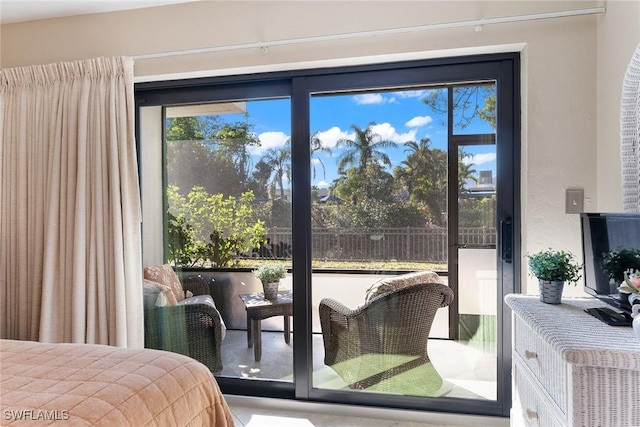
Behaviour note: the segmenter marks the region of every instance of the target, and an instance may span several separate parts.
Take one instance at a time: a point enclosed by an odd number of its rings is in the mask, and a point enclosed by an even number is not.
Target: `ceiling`
[[[6,24],[52,18],[77,15],[151,7],[171,4],[189,2],[198,0],[131,0],[127,1],[117,0],[0,0],[0,24]]]

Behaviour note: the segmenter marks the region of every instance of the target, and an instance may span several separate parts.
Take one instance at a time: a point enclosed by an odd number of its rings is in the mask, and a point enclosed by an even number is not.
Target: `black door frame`
[[[292,104],[292,164],[293,226],[296,231],[293,241],[294,301],[294,330],[299,331],[293,344],[294,360],[294,382],[260,381],[220,377],[218,381],[223,392],[229,394],[287,398],[300,400],[431,411],[499,416],[508,416],[511,405],[511,324],[510,311],[502,301],[505,294],[520,291],[520,264],[512,262],[520,258],[520,62],[519,53],[494,54],[332,68],[172,81],[141,83],[134,85],[137,108],[151,106],[290,96]],[[330,390],[312,388],[311,283],[311,226],[309,97],[311,93],[334,91],[432,84],[438,85],[493,80],[497,85],[497,134],[499,176],[496,190],[499,195],[496,214],[499,222],[509,227],[502,227],[498,245],[498,318],[497,401],[450,398],[428,398]],[[140,137],[139,120],[135,136]]]

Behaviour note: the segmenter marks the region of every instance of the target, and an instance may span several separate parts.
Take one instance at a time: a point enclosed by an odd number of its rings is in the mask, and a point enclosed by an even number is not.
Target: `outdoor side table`
[[[276,300],[271,300],[265,299],[263,293],[243,294],[239,295],[245,305],[247,318],[247,332],[248,348],[254,347],[254,357],[255,361],[260,361],[262,352],[261,331],[261,320],[275,316],[284,316],[284,338],[287,345],[290,341],[290,318],[293,314],[293,296],[291,290],[278,291],[278,296]]]

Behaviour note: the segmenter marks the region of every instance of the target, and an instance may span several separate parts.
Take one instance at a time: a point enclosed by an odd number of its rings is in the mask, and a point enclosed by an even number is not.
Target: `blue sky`
[[[311,100],[311,127],[312,133],[317,131],[325,146],[331,148],[331,153],[319,153],[326,170],[325,176],[321,166],[316,166],[316,178],[311,183],[321,188],[326,187],[337,177],[336,166],[341,151],[335,144],[341,138],[354,139],[351,124],[365,129],[371,122],[375,122],[374,131],[382,137],[396,143],[396,147],[386,151],[392,161],[389,172],[406,157],[404,143],[408,141],[417,141],[423,138],[430,138],[432,148],[446,149],[446,117],[435,114],[422,102],[427,90],[408,90],[404,91],[368,93],[362,94],[342,94],[327,96],[314,96]],[[256,163],[268,148],[281,148],[290,136],[291,132],[290,114],[290,103],[288,99],[247,101],[249,120],[262,145],[251,152]],[[473,163],[475,170],[493,170],[495,178],[495,148],[491,145],[490,146],[467,147],[466,151],[472,155],[467,161]],[[493,131],[487,123],[478,119],[463,132],[468,133],[492,133]],[[241,115],[224,115],[222,120],[229,121],[245,120]]]

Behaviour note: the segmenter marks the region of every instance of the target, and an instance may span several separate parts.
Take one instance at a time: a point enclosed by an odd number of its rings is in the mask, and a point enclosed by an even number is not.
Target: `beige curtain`
[[[131,58],[100,58],[91,60],[0,70],[0,305],[0,338],[52,342],[97,343],[128,347],[143,347],[143,333],[140,219],[140,206],[134,129],[133,64]]]

